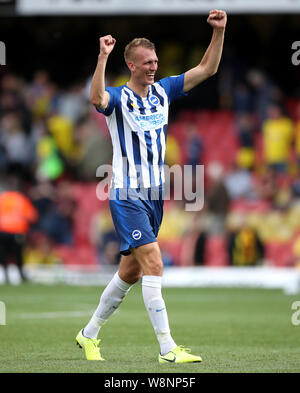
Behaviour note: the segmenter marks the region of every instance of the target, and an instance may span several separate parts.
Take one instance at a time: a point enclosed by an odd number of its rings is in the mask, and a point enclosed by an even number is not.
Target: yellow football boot
[[[79,347],[84,349],[86,358],[88,360],[98,360],[103,361],[106,360],[102,358],[100,353],[99,342],[100,344],[100,339],[96,339],[84,337],[82,333],[83,329],[81,329],[76,338],[77,345],[79,345]]]
[[[178,346],[163,356],[159,354],[159,363],[163,364],[168,363],[189,363],[202,362],[202,358],[199,356],[197,356],[190,354],[190,349],[182,346]]]

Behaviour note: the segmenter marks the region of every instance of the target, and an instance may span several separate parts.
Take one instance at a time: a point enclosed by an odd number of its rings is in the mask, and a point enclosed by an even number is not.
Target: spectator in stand
[[[300,198],[300,179],[297,174],[293,179],[292,182],[291,189],[293,197],[296,199]]]
[[[186,151],[186,164],[192,166],[194,172],[195,167],[202,162],[202,159],[201,154],[203,151],[203,144],[196,125],[194,124],[196,123],[191,123],[187,125],[186,134],[186,147],[185,145]]]
[[[252,97],[253,101],[253,110],[257,118],[257,127],[260,131],[264,122],[268,117],[268,108],[272,101],[278,101],[282,100],[282,94],[280,90],[271,82],[261,70],[250,70],[247,76],[247,80],[249,84],[253,91]]]
[[[65,159],[71,160],[77,157],[78,151],[76,144],[74,142],[74,125],[72,121],[68,117],[57,114],[54,114],[48,118],[47,124],[47,128],[50,134],[53,138],[60,152]]]
[[[169,166],[170,167],[176,164],[182,165],[182,150],[177,138],[175,137],[170,133],[169,135],[168,133],[167,143],[167,147],[165,157],[165,164]]]
[[[48,71],[43,69],[38,69],[40,70],[35,71],[33,77],[33,79],[27,90],[27,94],[26,94],[29,100],[30,106],[34,105],[35,100],[45,95],[47,90],[48,84],[50,83],[50,79]]]
[[[202,161],[203,144],[201,137],[199,134],[197,126],[194,122],[187,123],[185,128],[186,130],[186,139],[185,144],[183,147],[184,151],[183,156],[185,156],[185,165],[189,165],[190,171],[185,174],[187,181],[192,185],[191,189],[196,189],[197,175],[196,169],[198,164],[199,166]],[[189,197],[186,193],[185,196],[188,200]]]
[[[104,208],[94,215],[91,222],[90,235],[91,243],[94,244],[97,250],[98,258],[101,265],[118,265],[120,260],[120,256],[119,251],[120,244],[119,239],[115,231],[111,216],[108,208]]]
[[[48,236],[52,240],[53,244],[62,244],[71,246],[73,243],[73,220],[76,204],[72,196],[72,191],[70,183],[67,181],[62,181],[54,185],[47,181],[45,181],[40,183],[30,191],[33,198],[33,200],[40,214],[40,218],[34,227],[35,232],[40,232]]]
[[[61,259],[57,253],[54,246],[54,242],[46,234],[40,233],[33,233],[30,237],[27,245],[24,250],[24,262],[25,266],[32,266],[30,267],[41,265],[55,265],[63,263]]]
[[[263,152],[264,162],[278,173],[288,173],[289,166],[289,162],[292,146],[294,127],[292,120],[283,114],[281,106],[276,103],[273,103],[268,106],[268,118],[264,121],[262,130],[263,132]]]
[[[36,150],[37,154],[37,160],[36,171],[35,175],[37,180],[42,182],[46,180],[56,180],[64,173],[65,167],[56,143],[53,137],[49,135],[46,129],[44,129],[37,142]]]
[[[265,167],[261,169],[261,173],[257,174],[255,177],[254,183],[258,198],[265,201],[270,203],[271,205],[274,203],[278,189],[277,181],[277,177],[276,170],[275,172],[272,168],[266,167]]]
[[[61,93],[59,98],[57,110],[59,115],[70,120],[74,124],[83,116],[84,116],[88,113],[89,107],[88,101],[86,100],[85,93],[85,85],[80,83],[72,85],[68,90]]]
[[[256,194],[254,186],[253,181],[251,170],[251,165],[253,162],[253,154],[251,163],[251,152],[248,152],[243,149],[241,149],[237,156],[236,162],[233,162],[231,167],[227,174],[225,175],[224,182],[227,191],[229,195],[230,199],[234,200],[244,198],[248,199],[252,199],[256,197]],[[247,156],[245,160],[245,152]]]
[[[295,147],[296,158],[297,158],[298,169],[300,169],[300,101],[299,101],[296,106],[295,115],[296,119],[295,130],[294,136],[295,135],[294,139]]]
[[[0,136],[0,173],[6,172],[5,171],[8,165],[8,159],[5,147],[3,145],[1,139],[1,133]]]
[[[7,185],[6,190],[0,194],[0,263],[4,268],[7,276],[7,267],[10,257],[14,258],[20,273],[21,280],[25,281],[26,277],[23,271],[23,248],[26,242],[26,237],[30,229],[30,225],[38,219],[38,213],[28,198],[20,191],[20,180],[16,175],[12,174],[7,176]],[[8,275],[6,280],[9,280]]]
[[[26,173],[33,162],[34,156],[33,152],[34,150],[34,145],[29,136],[24,132],[18,112],[14,111],[6,111],[2,116],[0,120],[0,144],[5,153],[5,156],[8,166],[13,166],[18,168],[21,173]]]
[[[238,82],[235,87],[233,91],[233,106],[232,108],[235,113],[239,115],[247,114],[251,114],[253,111],[253,98],[250,90],[245,82]]]
[[[45,98],[47,95],[47,89],[50,82],[49,79],[49,75],[47,71],[45,70],[38,70],[34,72],[34,73],[32,82],[27,86],[25,93],[27,102],[32,111],[35,112],[36,104],[38,107],[42,106],[41,104],[37,104],[39,100],[46,102]]]
[[[176,41],[165,41],[162,45],[160,52],[160,72],[163,76],[170,75],[179,75],[182,71],[183,47]],[[193,68],[195,63],[192,64],[191,68]],[[198,57],[197,60],[198,62]]]
[[[34,74],[32,82],[29,84],[25,90],[25,94],[27,103],[31,110],[34,123],[38,121],[43,120],[48,116],[55,112],[56,112],[59,101],[59,92],[57,86],[51,81],[47,70],[37,70]]]
[[[262,262],[264,255],[264,246],[258,235],[254,229],[246,223],[245,216],[241,213],[234,213],[229,217],[228,222],[228,249],[230,264],[234,266],[249,266],[256,265]]]
[[[28,106],[25,99],[24,94],[24,85],[21,80],[21,79],[11,74],[5,74],[1,80],[0,93],[0,116],[4,115],[7,112],[13,111],[18,113],[21,123],[21,127],[28,136],[31,132],[32,122],[32,115],[31,110]]]
[[[228,212],[230,201],[229,195],[224,183],[223,178],[224,170],[222,166],[219,162],[211,162],[208,167],[207,173],[209,180],[209,184],[205,199],[205,210],[200,212],[198,223],[199,223],[198,230],[199,231],[195,246],[194,261],[197,266],[205,263],[205,247],[208,236],[225,236],[226,232],[225,224],[226,216]]]
[[[74,132],[75,143],[79,146],[79,153],[74,166],[79,178],[85,181],[95,181],[97,168],[101,165],[110,163],[112,158],[112,146],[110,140],[100,132],[98,127],[94,120],[87,116],[85,116],[77,122]]]
[[[253,125],[253,119],[252,114],[248,112],[243,112],[245,113],[240,113],[236,114],[236,122],[237,134],[239,139],[239,143],[240,147],[253,148],[254,146],[254,141],[255,133]]]

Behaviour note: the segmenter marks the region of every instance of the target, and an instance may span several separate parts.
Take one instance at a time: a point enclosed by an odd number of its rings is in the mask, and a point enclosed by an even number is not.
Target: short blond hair
[[[132,60],[133,56],[133,52],[136,48],[141,46],[142,47],[156,51],[155,46],[149,39],[145,38],[136,38],[134,39],[126,45],[124,52],[124,54],[125,62],[128,63],[128,61]]]

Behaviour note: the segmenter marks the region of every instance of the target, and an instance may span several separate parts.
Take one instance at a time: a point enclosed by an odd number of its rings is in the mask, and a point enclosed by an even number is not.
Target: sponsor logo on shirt
[[[135,116],[135,120],[143,130],[147,130],[160,127],[162,124],[166,123],[165,117],[163,113],[154,113],[156,114],[146,115],[141,115]]]

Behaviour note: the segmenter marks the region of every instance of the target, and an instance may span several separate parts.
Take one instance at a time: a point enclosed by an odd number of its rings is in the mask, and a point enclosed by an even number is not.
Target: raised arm
[[[92,80],[90,92],[90,100],[92,104],[102,110],[106,109],[109,101],[110,95],[105,89],[105,73],[107,61],[109,55],[113,49],[116,41],[110,34],[99,39],[100,43],[100,51],[96,68]]]
[[[194,87],[217,72],[221,57],[223,48],[224,36],[227,19],[226,12],[221,10],[212,10],[209,14],[207,21],[213,28],[213,32],[211,41],[199,65],[191,69],[185,73],[184,84],[184,91],[186,92]]]

